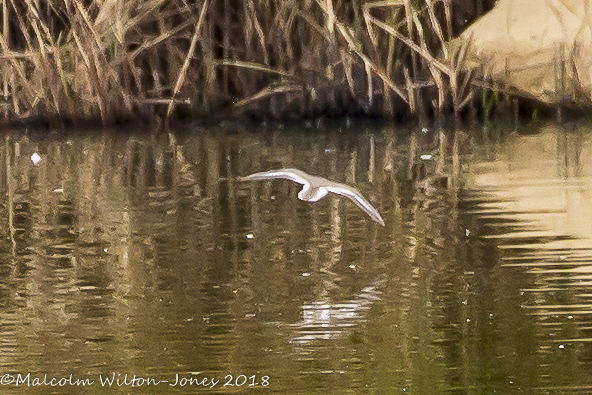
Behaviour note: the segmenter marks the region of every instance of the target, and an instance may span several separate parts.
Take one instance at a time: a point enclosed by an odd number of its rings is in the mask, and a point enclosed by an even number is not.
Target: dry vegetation
[[[181,115],[204,116],[228,107],[277,116],[309,116],[321,113],[337,114],[352,111],[385,115],[421,111],[426,106],[437,111],[448,109],[458,112],[470,100],[469,76],[463,75],[459,66],[463,60],[463,50],[450,54],[446,43],[451,38],[455,15],[466,11],[467,4],[482,6],[486,1],[476,0],[457,7],[451,0],[413,0],[367,2],[360,0],[97,0],[92,2],[77,0],[7,0],[2,2],[3,23],[0,39],[1,94],[0,117],[7,121],[38,116],[50,120],[73,119],[100,119],[107,124],[119,119],[151,116],[156,112],[167,118]]]

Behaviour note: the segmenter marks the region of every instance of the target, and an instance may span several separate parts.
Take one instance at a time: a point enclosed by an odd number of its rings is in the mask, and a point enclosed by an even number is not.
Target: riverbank
[[[99,123],[104,125],[208,118],[212,114],[246,114],[251,117],[280,119],[352,116],[365,116],[401,119],[421,113],[452,112],[458,115],[479,96],[470,85],[470,76],[463,74],[457,66],[463,61],[462,54],[448,54],[447,42],[473,20],[494,6],[491,0],[437,2],[431,1],[389,3],[283,0],[275,2],[256,0],[243,3],[228,0],[217,2],[207,0],[197,2],[148,0],[62,3],[51,1],[41,3],[5,3],[0,10],[3,16],[0,39],[0,120],[5,123],[45,122],[51,125]]]

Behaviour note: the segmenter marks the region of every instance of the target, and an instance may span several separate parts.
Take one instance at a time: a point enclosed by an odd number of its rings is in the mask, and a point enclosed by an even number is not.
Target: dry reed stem
[[[208,0],[205,0],[200,13],[199,19],[196,25],[195,31],[191,41],[190,48],[187,54],[184,62],[178,77],[174,88],[172,97],[168,107],[166,116],[165,120],[168,120],[173,109],[175,104],[174,100],[176,96],[180,90],[181,86],[184,82],[187,70],[190,60],[193,56],[197,42],[200,37],[201,28],[203,24],[204,19],[208,6]]]
[[[335,25],[336,19],[333,8],[333,0],[325,0],[325,4],[322,0],[317,0],[317,3],[326,16],[325,21],[325,29],[329,44],[326,50],[328,56],[337,46],[335,35]],[[332,82],[335,78],[334,65],[329,62],[325,67],[325,75],[326,79]],[[336,100],[335,91],[332,89],[327,92],[325,100],[328,101],[331,108],[336,108]]]
[[[2,0],[3,24],[2,33],[5,40],[10,41],[10,33],[9,22],[8,9],[7,0]],[[7,78],[7,75],[3,74],[2,77],[2,92],[4,97],[7,97],[9,93],[8,86],[9,88],[9,82]],[[1,55],[0,58],[4,58]]]
[[[167,32],[161,34],[152,40],[144,42],[136,49],[132,52],[123,54],[119,59],[114,61],[114,65],[118,65],[120,61],[126,58],[130,58],[132,61],[144,51],[148,49],[152,48],[166,40],[170,38],[187,27],[191,25],[191,21],[187,21],[183,23]]]
[[[285,40],[287,44],[288,55],[290,59],[294,57],[294,50],[292,46],[292,40],[290,34],[291,31],[297,16],[297,7],[295,1],[291,3],[287,3],[286,7],[289,12],[289,16],[286,21],[283,25],[281,29],[285,34]],[[294,4],[291,7],[290,4]]]
[[[259,71],[263,71],[269,73],[276,74],[280,75],[284,77],[293,78],[294,76],[290,73],[285,72],[276,68],[252,62],[248,62],[233,60],[220,60],[215,62],[216,64],[224,66],[232,66],[254,70]]]
[[[331,42],[334,42],[335,37],[334,36],[335,25],[336,19],[333,8],[333,0],[325,0],[327,5],[323,8],[322,0],[317,0],[318,3],[327,15],[326,24],[326,28],[329,33],[329,38]]]
[[[453,35],[452,26],[452,17],[451,0],[442,0],[444,4],[445,10],[445,15],[447,26],[448,35],[448,39],[451,40]]]
[[[474,93],[472,90],[470,93],[465,96],[466,89],[469,85],[472,75],[472,70],[466,73],[459,87],[458,80],[462,71],[465,62],[468,49],[471,43],[471,38],[469,38],[452,57],[451,62],[453,73],[450,77],[452,99],[454,111],[456,115],[467,105],[472,98]]]
[[[346,40],[348,44],[350,49],[360,57],[363,61],[367,63],[374,73],[382,79],[384,83],[396,93],[407,103],[408,103],[407,95],[392,82],[367,56],[357,49],[352,37],[349,34],[349,33],[341,23],[337,23],[338,30],[341,34]]]
[[[414,92],[414,85],[410,75],[409,70],[408,68],[404,66],[403,69],[405,79],[406,83],[406,88],[408,92],[411,92],[408,96],[409,100],[409,106],[411,113],[415,113],[416,109],[416,104],[415,95],[411,93]]]
[[[42,38],[39,30],[37,24],[39,22],[46,36],[46,38],[49,42],[53,41],[49,30],[40,17],[36,10],[37,7],[33,6],[29,0],[25,0],[25,2],[28,6],[28,11],[34,16],[31,20],[33,23],[33,27],[35,30],[39,40],[40,50],[42,51],[44,50],[43,45],[44,42]]]
[[[243,22],[245,26],[244,35],[245,56],[247,61],[253,60],[255,56],[254,53],[254,49],[252,43],[252,38],[254,35],[254,24],[249,16],[248,5],[251,1],[244,3],[244,8],[241,17],[243,18]],[[263,53],[266,54],[266,52]]]
[[[345,75],[350,91],[353,97],[355,97],[355,84],[352,73],[352,60],[350,55],[343,50],[339,52],[341,57]]]
[[[89,80],[89,84],[88,88],[89,92],[93,92],[95,89],[92,88],[98,84],[96,78],[96,74],[92,72],[92,67],[90,59],[87,55],[85,50],[78,35],[74,31],[73,36],[78,49],[83,59],[85,65],[88,71]],[[101,115],[101,119],[106,120],[106,111],[105,106],[100,96],[95,96],[94,99],[98,106]]]
[[[9,53],[0,55],[0,59],[13,59],[28,60],[32,60],[36,55],[36,54],[32,52],[28,53],[18,52],[9,50]]]
[[[370,16],[369,12],[373,9],[383,7],[395,8],[396,11],[404,6],[404,0],[396,0],[392,1],[386,0],[388,1],[379,1],[366,3],[362,6],[364,15]],[[392,27],[396,29],[406,25],[407,21],[404,20],[400,22],[395,24],[394,23]],[[416,11],[419,14],[421,14],[428,9],[427,4],[420,9]],[[435,0],[442,2],[445,0]]]
[[[300,17],[311,27],[317,32],[319,36],[329,43],[330,43],[330,39],[329,38],[325,33],[324,29],[312,19],[309,15],[300,11],[296,14]]]
[[[101,52],[104,48],[99,36],[95,30],[93,24],[90,20],[90,17],[79,0],[72,0],[86,25],[89,30],[90,30],[92,38],[94,39],[97,46]]]
[[[53,49],[55,53],[55,59],[57,70],[60,80],[62,88],[62,92],[64,92],[64,97],[67,94],[69,85],[67,81],[60,54],[59,49],[55,48],[53,48]]]
[[[368,94],[368,100],[369,104],[372,104],[374,100],[374,91],[373,84],[372,71],[372,67],[369,62],[365,61],[364,64],[367,77]],[[386,73],[385,76],[386,78]]]
[[[47,27],[40,18],[30,1],[26,1],[27,5],[29,5],[29,11],[33,17],[29,19],[38,41],[39,47],[40,60],[37,62],[37,57],[33,58],[36,63],[37,69],[41,71],[41,78],[44,82],[41,83],[42,90],[48,90],[54,105],[55,112],[60,116],[60,105],[61,99],[53,80],[53,68],[49,65],[50,61],[48,55],[48,51],[55,52],[55,48],[53,45],[53,40]],[[46,36],[45,38],[51,47],[47,46],[41,31],[42,29]],[[42,97],[46,97],[44,93]]]
[[[22,34],[25,39],[27,46],[31,52],[36,53],[38,52],[35,48],[32,43],[32,39],[28,31],[30,29],[22,29]],[[19,26],[23,27],[27,26],[24,21],[17,7],[14,2],[14,0],[11,0],[11,4],[18,21]]]
[[[278,93],[297,92],[302,92],[303,88],[301,85],[293,84],[283,84],[275,86],[269,86],[254,95],[236,102],[232,107],[237,108],[243,107],[253,102],[264,98],[269,97]]]
[[[144,2],[140,1],[136,1],[139,3],[142,3],[140,9],[134,11],[138,14],[136,17],[129,18],[127,23],[122,26],[122,33],[129,31],[134,27],[138,25],[145,19],[151,16],[153,12],[163,4],[166,0],[153,0]],[[134,10],[131,6],[126,9],[130,10]],[[185,6],[189,9],[191,9],[191,6],[187,5]],[[182,9],[178,10],[178,12],[185,11]],[[174,13],[177,14],[177,12]]]
[[[264,58],[264,63],[269,65],[269,56],[267,52],[267,46],[264,33],[258,20],[256,12],[255,7],[252,0],[249,0],[247,3],[248,10],[250,15],[249,15],[252,22],[254,28],[257,33],[261,47]]]
[[[35,99],[36,95],[35,91],[27,79],[25,71],[23,68],[23,66],[18,63],[15,58],[9,58],[13,68],[16,72],[23,87],[25,91],[25,94],[28,94],[28,101],[29,103]],[[7,53],[10,52],[8,45],[3,37],[0,36],[0,46],[3,52]],[[14,93],[14,86],[13,88],[13,95]]]
[[[403,91],[396,86],[385,73],[380,70],[377,65],[373,62],[359,49],[359,45],[356,44],[354,39],[345,27],[343,23],[337,21],[332,13],[332,8],[327,7],[325,8],[321,2],[317,0],[317,2],[321,7],[321,9],[327,13],[332,22],[332,26],[336,26],[337,29],[348,44],[350,50],[358,55],[364,63],[366,68],[371,70],[381,78],[385,84],[401,97],[406,103],[408,102],[407,98]],[[315,26],[316,24],[307,17],[303,17],[307,22],[322,34],[322,29]],[[302,12],[298,14],[302,16]],[[330,1],[328,5],[332,4]]]
[[[9,88],[11,72],[10,67],[6,68],[2,67],[2,95],[4,99],[8,98],[9,94]],[[7,0],[2,0],[3,22],[3,26],[2,33],[4,38],[8,41],[10,40],[10,31],[8,23],[8,13]],[[8,105],[4,112],[5,117],[8,117]]]
[[[145,99],[136,99],[135,101],[139,103],[145,104],[158,105],[168,105],[172,99],[177,105],[190,105],[194,102],[190,99],[175,99],[169,98],[157,99],[147,98]]]
[[[124,8],[124,1],[120,0],[105,0],[101,5],[98,13],[94,21],[93,26],[101,31],[106,31],[108,25],[119,43],[123,43],[126,31],[123,28],[123,21],[128,20],[128,12],[130,7]]]
[[[418,79],[418,68],[417,51],[411,51],[411,64],[412,76],[406,75],[407,85],[408,90],[407,93],[411,103],[411,98],[413,98],[413,106],[410,105],[412,113],[415,113],[415,105],[416,94],[413,83],[414,79]],[[405,13],[405,17],[407,28],[407,33],[409,40],[413,41],[413,37],[414,29],[413,16],[415,12],[411,3],[411,0],[403,0]],[[411,84],[408,83],[410,78]]]
[[[442,51],[445,59],[449,59],[448,48],[444,39],[442,31],[436,17],[435,12],[434,6],[432,0],[426,0],[428,8],[428,12],[432,26],[440,42]]]
[[[428,62],[427,64],[431,74],[437,86],[438,92],[438,106],[433,106],[440,111],[442,110],[445,98],[444,91],[444,82],[442,78],[441,73],[434,65]],[[416,27],[420,41],[421,47],[426,51],[428,50],[424,34],[423,28],[419,19],[415,13],[413,16]]]
[[[382,22],[374,17],[370,17],[370,21],[380,27],[388,33],[391,34],[403,42],[413,50],[425,59],[428,63],[432,63],[433,65],[444,73],[450,76],[452,72],[451,68],[447,66],[433,57],[429,52],[418,46],[413,42],[409,39],[391,27]]]
[[[386,73],[388,77],[392,79],[394,71],[395,60],[396,52],[396,38],[391,35],[387,35],[388,39],[387,61],[386,66]],[[393,116],[393,103],[391,91],[385,91],[384,99],[385,109],[389,115]],[[398,9],[396,8],[394,9],[390,8],[389,11],[389,22],[393,24],[397,17]],[[372,22],[368,21],[368,25],[372,26]]]

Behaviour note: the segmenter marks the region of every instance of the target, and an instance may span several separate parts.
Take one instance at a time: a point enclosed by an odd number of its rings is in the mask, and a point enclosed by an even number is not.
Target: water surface
[[[41,385],[43,393],[288,393],[292,394],[343,393],[587,393],[592,386],[591,357],[592,278],[590,196],[592,184],[590,129],[547,126],[516,135],[499,128],[439,132],[397,128],[318,131],[265,130],[235,134],[212,130],[173,135],[123,134],[111,131],[90,135],[36,135],[14,132],[0,148],[0,331],[0,373],[46,380],[68,378],[93,381],[85,387]],[[296,167],[313,174],[357,186],[379,211],[387,224],[382,228],[346,199],[332,196],[313,204],[297,200],[298,185],[285,180],[251,183],[240,182],[237,177],[279,167]],[[3,393],[24,393],[15,383],[3,387]],[[113,385],[100,385],[106,377],[117,379]]]

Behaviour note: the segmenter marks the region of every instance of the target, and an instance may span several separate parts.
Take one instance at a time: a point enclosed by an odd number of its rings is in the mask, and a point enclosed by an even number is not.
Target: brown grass
[[[5,121],[36,116],[54,119],[101,119],[104,124],[119,119],[160,115],[168,119],[181,113],[202,117],[225,108],[279,115],[303,116],[329,112],[338,113],[355,109],[389,116],[400,110],[415,112],[422,102],[423,87],[432,85],[438,97],[432,104],[440,111],[448,104],[457,112],[468,102],[470,78],[462,74],[462,54],[449,55],[447,41],[452,35],[452,16],[449,1],[433,0],[416,1],[274,0],[220,0],[216,1],[160,0],[48,0],[44,2],[28,0],[8,0],[2,3],[3,24],[0,39],[1,98],[0,115]]]

